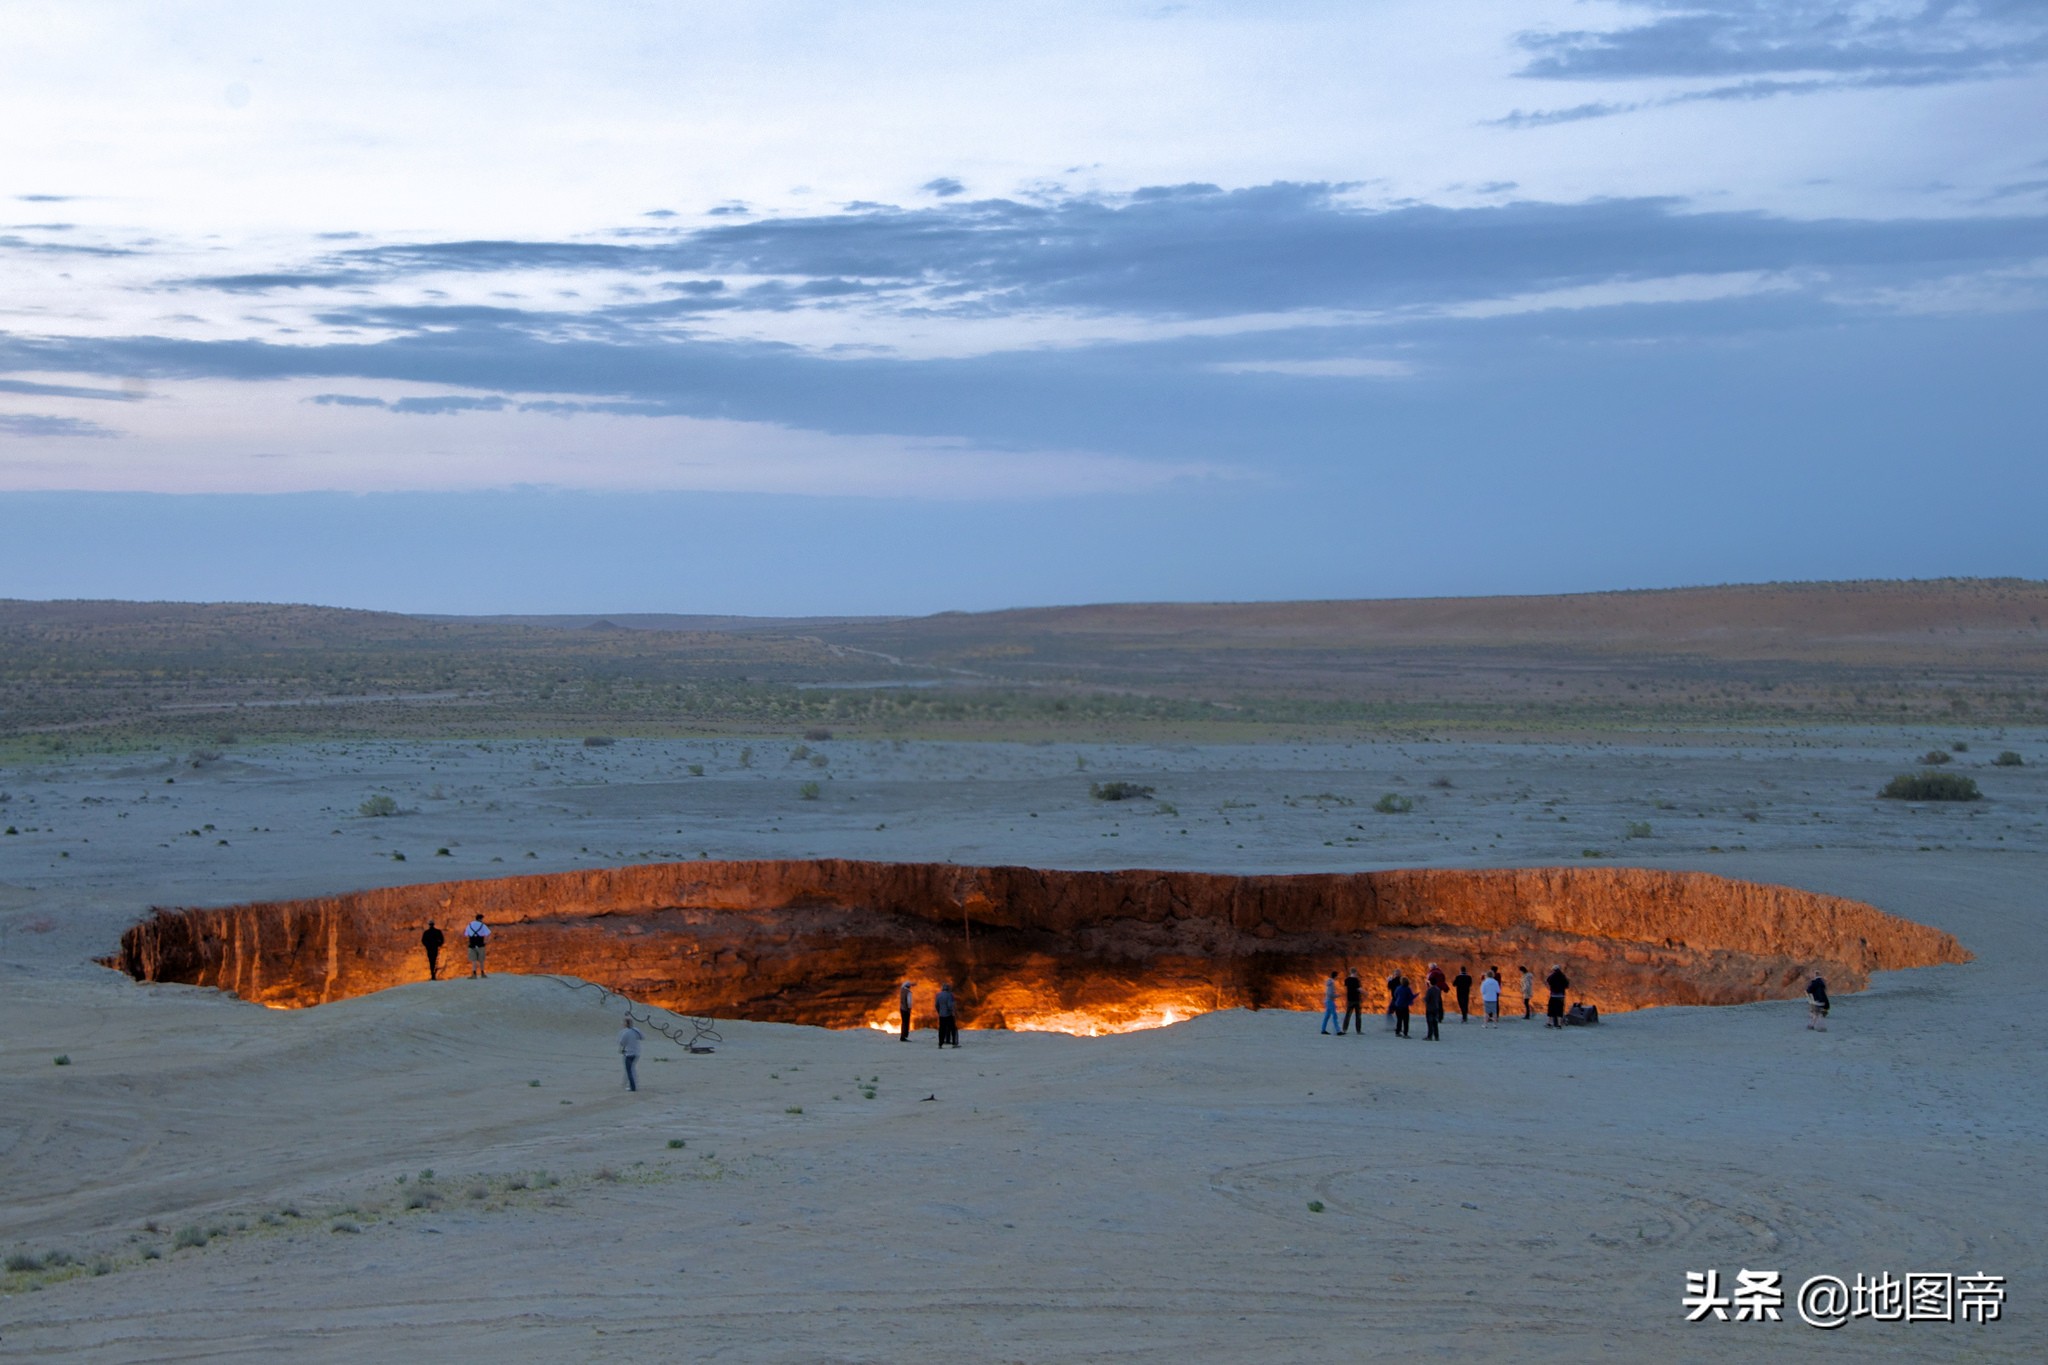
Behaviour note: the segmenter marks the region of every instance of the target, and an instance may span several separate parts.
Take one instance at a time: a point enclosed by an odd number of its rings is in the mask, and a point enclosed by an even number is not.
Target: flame
[[[1102,1003],[1090,1008],[1069,1008],[1052,999],[1014,988],[996,990],[974,1011],[987,1025],[1019,1032],[1047,1032],[1089,1038],[1169,1027],[1217,1008],[1214,1000],[1193,1001],[1179,996],[1146,996]],[[873,1014],[864,1021],[865,1028],[894,1035],[900,1031],[900,1017],[891,1009]],[[929,1018],[912,1021],[917,1026],[928,1029],[934,1025]]]

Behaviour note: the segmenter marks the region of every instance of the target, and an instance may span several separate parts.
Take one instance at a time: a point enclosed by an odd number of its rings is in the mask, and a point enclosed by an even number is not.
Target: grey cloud
[[[274,272],[192,277],[172,282],[176,286],[204,288],[233,293],[256,293],[307,288],[358,286],[374,282],[379,276],[360,270],[310,270],[299,272]]]
[[[79,255],[106,257],[133,256],[135,252],[127,248],[37,242],[11,235],[0,236],[0,247],[29,253]]]
[[[498,396],[478,397],[455,395],[409,397],[390,402],[387,406],[393,413],[419,415],[444,415],[452,413],[472,411],[501,411],[511,405],[510,400]]]
[[[36,203],[52,203],[71,202],[78,197],[70,195],[30,193],[13,196],[17,201]]]
[[[307,400],[318,405],[328,406],[384,408],[388,406],[385,400],[376,397],[338,393],[321,393]]]
[[[39,414],[0,414],[0,431],[11,435],[29,437],[102,438],[118,438],[121,432],[92,421],[62,416]]]
[[[949,198],[963,194],[965,187],[961,181],[952,177],[939,177],[925,183],[920,187],[923,192],[941,198]]]
[[[2048,12],[2035,0],[1923,0],[1909,7],[1864,5],[1851,0],[1621,0],[1631,8],[1649,12],[1645,22],[1606,32],[1580,30],[1520,35],[1519,42],[1532,56],[1520,75],[1548,79],[1727,78],[1792,73],[1824,73],[1860,84],[1958,80],[2022,69],[2048,59]]]
[[[137,392],[122,390],[51,384],[39,382],[0,379],[0,393],[96,400],[127,402],[137,401],[142,395]]]

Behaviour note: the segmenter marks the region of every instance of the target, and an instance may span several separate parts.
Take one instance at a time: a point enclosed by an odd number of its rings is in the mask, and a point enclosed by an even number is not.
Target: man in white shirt
[[[619,1047],[623,1060],[626,1081],[629,1091],[637,1092],[636,1068],[644,1035],[637,1029],[630,1014],[624,1017],[624,1026],[619,1038]]]
[[[488,942],[492,932],[486,923],[482,912],[478,912],[464,932],[471,966],[471,980],[487,975],[485,965]]]
[[[1499,1014],[1502,985],[1498,967],[1490,967],[1480,983],[1480,991],[1483,1008],[1483,1027],[1497,1027]]]

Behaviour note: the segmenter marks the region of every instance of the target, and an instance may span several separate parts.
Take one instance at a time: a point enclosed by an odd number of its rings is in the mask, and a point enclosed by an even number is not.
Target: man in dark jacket
[[[1395,1032],[1398,1037],[1409,1037],[1410,1011],[1416,995],[1404,976],[1396,975],[1391,998],[1391,1006],[1396,1022]]]
[[[1347,972],[1344,985],[1346,1007],[1339,1031],[1340,1036],[1355,1023],[1359,1036],[1363,1034],[1362,1006],[1363,1002],[1363,983],[1355,968]]]
[[[1562,964],[1554,964],[1553,969],[1544,980],[1549,992],[1546,1028],[1564,1028],[1565,1000],[1570,983],[1562,968]]]
[[[957,1050],[959,1043],[955,1001],[951,982],[943,984],[935,998],[935,1005],[938,1018],[938,1045],[941,1049],[951,1043]]]
[[[1424,995],[1426,1030],[1426,1040],[1440,1040],[1439,1026],[1445,1014],[1443,989],[1433,979],[1429,984]]]
[[[1461,1022],[1468,1021],[1470,993],[1473,982],[1467,965],[1461,964],[1460,971],[1452,981],[1457,1005],[1461,1016]]]
[[[421,937],[420,941],[426,956],[431,980],[438,979],[438,957],[446,937],[431,918]]]
[[[1808,983],[1805,993],[1809,999],[1809,1029],[1826,1032],[1826,1019],[1830,1006],[1825,980],[1817,971]]]

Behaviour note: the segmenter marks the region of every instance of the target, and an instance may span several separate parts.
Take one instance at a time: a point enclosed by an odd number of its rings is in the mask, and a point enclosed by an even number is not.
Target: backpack
[[[1573,1005],[1566,1014],[1564,1021],[1567,1025],[1593,1025],[1599,1022],[1597,1007],[1582,1003]]]

